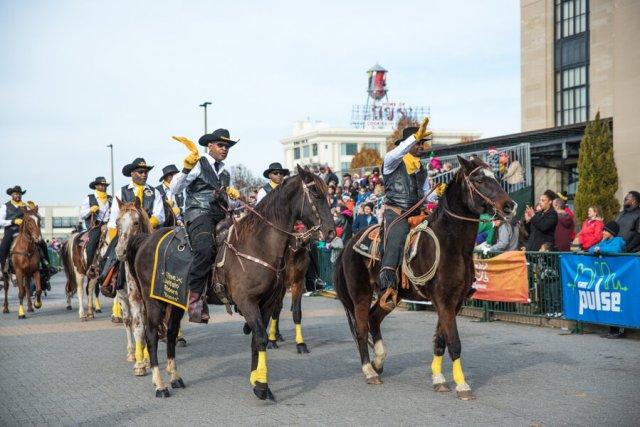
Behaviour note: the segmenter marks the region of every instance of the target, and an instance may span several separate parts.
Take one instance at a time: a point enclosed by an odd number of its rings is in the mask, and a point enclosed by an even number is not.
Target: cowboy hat
[[[105,177],[100,176],[98,177],[97,177],[89,184],[89,188],[95,190],[96,186],[96,185],[101,184],[107,186],[111,185],[107,182]]]
[[[22,195],[26,194],[26,190],[23,191],[20,186],[17,185],[15,186],[6,190],[7,195],[11,195],[16,192],[21,194]]]
[[[146,164],[145,160],[142,158],[136,158],[134,161],[129,164],[125,165],[122,170],[123,175],[129,177],[130,177],[132,172],[137,169],[145,169],[148,171],[152,169],[153,167]]]
[[[230,135],[228,129],[216,129],[213,133],[203,135],[199,140],[199,145],[206,147],[210,143],[221,142],[225,142],[229,144],[229,148],[236,144],[240,140],[234,140],[230,139]]]
[[[396,146],[417,132],[419,128],[417,127],[408,127],[403,130],[401,139],[396,140],[394,143]],[[429,141],[432,140],[432,134],[428,134],[425,138],[421,139],[419,142]]]
[[[166,176],[175,174],[179,173],[179,171],[175,165],[171,164],[166,166],[162,169],[162,175],[159,180],[161,183],[165,178]]]
[[[269,165],[268,169],[267,169],[263,172],[263,176],[268,179],[269,178],[268,174],[276,171],[282,171],[284,176],[288,176],[290,173],[289,169],[283,168],[280,162],[274,162]]]

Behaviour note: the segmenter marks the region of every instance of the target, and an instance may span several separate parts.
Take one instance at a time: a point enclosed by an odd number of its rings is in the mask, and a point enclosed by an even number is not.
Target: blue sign
[[[640,327],[640,257],[632,256],[608,257],[600,257],[577,255],[561,255],[561,262],[564,314],[567,319],[585,322],[636,328]]]

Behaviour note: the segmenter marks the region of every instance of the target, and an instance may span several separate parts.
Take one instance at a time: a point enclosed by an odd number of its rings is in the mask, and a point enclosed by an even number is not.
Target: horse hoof
[[[149,359],[147,359],[143,361],[144,363],[145,368],[147,369],[151,369],[151,364]]]
[[[119,323],[123,323],[123,321],[121,317],[112,316],[111,318],[111,322],[114,323],[118,324]]]
[[[374,385],[378,385],[382,384],[382,382],[379,377],[379,376],[376,375],[376,376],[368,378],[366,379],[367,384]]]
[[[450,392],[451,390],[449,386],[445,383],[440,383],[438,384],[434,384],[433,387],[434,391],[439,393]]]
[[[133,372],[134,372],[134,376],[145,376],[146,374],[146,367],[144,366],[140,367],[134,367]]]
[[[376,367],[375,364],[372,364],[372,366],[375,372],[379,375],[381,375],[382,374],[384,369],[383,366],[383,365],[379,367]]]
[[[162,388],[164,389],[157,389],[156,392],[156,398],[166,398],[170,397],[170,394],[168,389],[166,388]]]
[[[5,314],[10,313],[9,309],[7,308],[3,308],[3,313]]]
[[[187,346],[187,342],[185,338],[181,337],[180,336],[177,340],[177,346],[180,347],[185,347]]]
[[[309,354],[310,352],[306,344],[304,343],[299,343],[301,344],[296,344],[297,353],[300,354]]]
[[[84,316],[80,318],[81,322],[85,322],[87,321],[87,317],[85,316]]]
[[[87,313],[87,319],[94,319],[94,315],[93,313],[89,313],[88,315]]]
[[[41,302],[37,302],[37,300],[34,304],[35,309],[40,309],[42,307],[42,303]]]
[[[267,345],[267,349],[277,349],[279,348],[277,343],[278,342],[274,340],[274,341],[269,340]]]
[[[27,312],[34,312],[34,308],[31,306],[27,308]]]
[[[171,387],[175,389],[176,388],[186,388],[186,387],[181,377],[180,379],[174,380],[171,383]]]
[[[72,307],[73,306],[70,305],[66,306],[66,309],[69,311],[73,310],[72,309]]]
[[[284,342],[285,340],[281,334],[279,333],[277,333],[276,337],[276,341],[280,342]]]
[[[457,393],[457,396],[459,399],[464,401],[475,400],[476,398],[473,394],[471,390],[466,390],[462,391],[458,391]]]
[[[264,400],[268,399],[274,402],[275,402],[275,398],[273,394],[267,384],[259,382],[256,382],[256,383],[253,389],[254,393],[260,400]]]
[[[19,315],[19,319],[26,319],[26,315]]]
[[[95,312],[98,313],[102,313],[102,310],[100,309],[96,309]]]
[[[247,322],[245,323],[243,327],[243,332],[245,335],[249,335],[251,333],[251,329]]]
[[[127,361],[130,362],[135,362],[135,355],[133,354],[128,354],[127,357]]]

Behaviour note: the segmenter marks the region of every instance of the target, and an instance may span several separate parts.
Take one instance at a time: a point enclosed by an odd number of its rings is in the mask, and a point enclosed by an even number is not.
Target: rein
[[[478,190],[476,186],[471,182],[470,177],[479,170],[483,168],[482,166],[478,166],[469,173],[468,175],[463,173],[463,177],[467,185],[467,189],[471,198],[473,198],[474,193],[481,197],[481,198],[493,208],[494,214],[491,218],[487,219],[483,219],[468,217],[456,214],[452,212],[445,206],[443,206],[444,211],[450,216],[460,220],[478,223],[485,223],[493,221],[498,215],[502,217],[502,215],[499,215],[494,202],[489,198]]]

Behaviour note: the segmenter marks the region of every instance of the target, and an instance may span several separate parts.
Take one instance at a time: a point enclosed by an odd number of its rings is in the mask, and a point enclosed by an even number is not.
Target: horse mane
[[[126,211],[137,211],[141,221],[141,232],[148,234],[152,232],[152,226],[149,217],[145,210],[135,202],[122,202],[118,215],[118,219],[122,217]]]
[[[37,215],[37,210],[26,209],[22,211],[23,215],[23,219],[22,223],[19,227],[19,233],[28,234],[30,238],[32,234],[36,234],[36,236],[40,235],[40,229],[38,223],[38,221],[32,218],[31,215]]]

